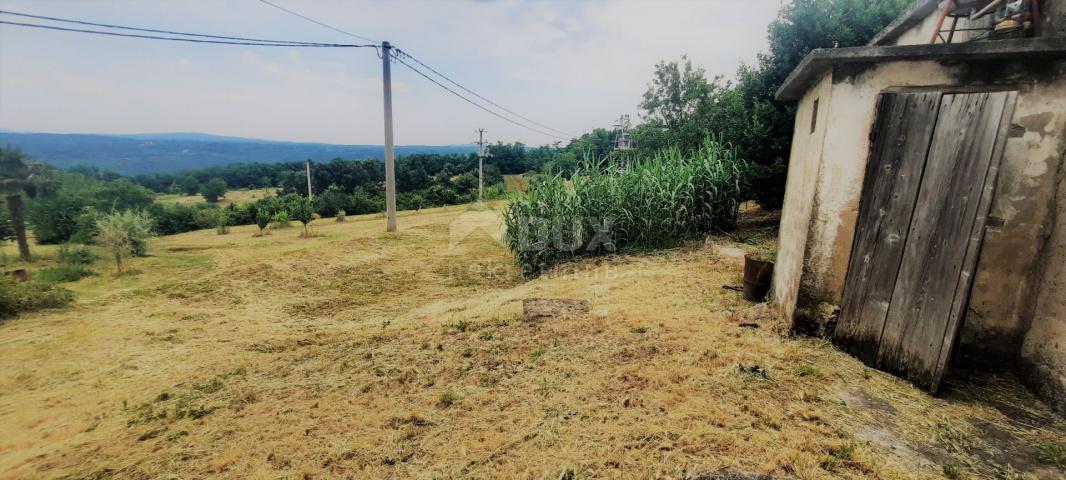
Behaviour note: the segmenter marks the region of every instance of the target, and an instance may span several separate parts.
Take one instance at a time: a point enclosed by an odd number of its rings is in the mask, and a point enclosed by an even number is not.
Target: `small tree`
[[[216,203],[225,196],[227,190],[227,186],[224,180],[220,178],[213,178],[201,187],[201,194],[208,203]]]
[[[152,219],[146,212],[128,210],[120,212],[115,212],[101,216],[96,225],[97,229],[96,242],[107,249],[116,262],[116,269],[119,274],[123,273],[123,259],[139,253],[143,254],[148,239],[152,234]]]
[[[340,210],[336,213],[335,218],[336,222],[341,223],[345,222],[346,220],[346,211],[342,209],[343,210]]]
[[[305,197],[297,195],[289,195],[287,201],[286,209],[291,217],[302,223],[304,230],[302,236],[306,237],[310,235],[309,230],[310,223],[313,221],[314,213],[314,208],[312,202]]]
[[[267,229],[271,222],[273,217],[273,215],[270,209],[263,207],[258,207],[255,212],[255,218],[256,224],[259,230],[258,236],[263,236],[267,234]]]
[[[216,232],[220,235],[224,235],[229,233],[229,225],[231,221],[231,215],[229,211],[225,209],[219,209],[216,214]]]

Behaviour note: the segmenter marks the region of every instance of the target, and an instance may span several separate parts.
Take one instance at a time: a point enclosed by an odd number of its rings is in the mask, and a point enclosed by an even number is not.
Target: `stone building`
[[[864,46],[815,50],[807,56],[777,92],[778,99],[798,102],[771,302],[800,330],[829,323],[834,341],[874,367],[901,374],[934,392],[948,367],[1011,366],[1035,391],[1061,411],[1066,410],[1066,62],[1066,0],[948,1],[921,0]]]

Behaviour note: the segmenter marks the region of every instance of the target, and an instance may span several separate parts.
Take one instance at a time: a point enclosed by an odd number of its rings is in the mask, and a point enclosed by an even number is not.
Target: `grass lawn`
[[[202,230],[153,240],[151,256],[130,261],[134,274],[115,278],[104,261],[93,266],[100,274],[65,285],[79,293],[76,307],[33,313],[0,324],[0,478],[454,478],[680,478],[725,467],[802,478],[1062,478],[1054,459],[1066,443],[1066,425],[1008,377],[950,377],[945,396],[934,398],[896,378],[867,368],[820,339],[789,337],[722,284],[739,284],[742,263],[733,239],[767,237],[745,233],[646,255],[623,255],[565,265],[535,280],[520,279],[505,248],[495,238],[501,228],[498,211],[461,206],[400,213],[400,233],[386,235],[380,215],[349,217],[349,222],[316,221],[317,238],[301,239],[297,227],[254,238],[255,226],[234,227],[228,236]],[[520,300],[532,297],[588,298],[593,311],[586,317],[525,322]],[[42,249],[36,267],[50,263],[48,249]]]

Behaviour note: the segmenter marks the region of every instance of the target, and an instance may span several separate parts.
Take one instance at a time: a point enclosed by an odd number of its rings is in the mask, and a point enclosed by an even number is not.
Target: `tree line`
[[[737,149],[737,155],[754,165],[749,177],[749,196],[766,208],[780,208],[784,194],[786,167],[790,152],[796,107],[790,102],[778,102],[774,97],[776,91],[801,60],[814,49],[864,45],[879,31],[912,4],[913,0],[794,0],[783,5],[776,20],[768,27],[769,50],[758,55],[755,63],[740,65],[734,81],[719,75],[709,79],[704,69],[694,65],[684,54],[676,61],[663,61],[656,65],[655,73],[640,103],[643,123],[633,129],[632,136],[640,157],[647,158],[667,147],[677,147],[684,153],[692,153],[701,148],[708,135]]]

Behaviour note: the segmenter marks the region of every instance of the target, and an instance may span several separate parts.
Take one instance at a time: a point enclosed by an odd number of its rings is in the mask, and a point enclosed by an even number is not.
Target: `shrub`
[[[342,209],[337,212],[335,218],[336,222],[341,223],[342,223],[346,221],[346,214],[345,210]]]
[[[58,283],[73,282],[85,277],[95,275],[93,271],[82,265],[60,265],[41,270],[32,275],[34,280],[43,282],[54,283]]]
[[[770,165],[752,165],[746,177],[744,199],[754,200],[765,210],[780,210],[783,205],[787,175],[787,166],[780,161]]]
[[[151,236],[153,224],[152,219],[146,212],[126,211],[108,214],[100,218],[97,223],[97,243],[108,249],[116,263],[116,269],[118,273],[123,273],[122,260],[127,257],[144,255],[147,249],[147,240]]]
[[[735,157],[735,152],[709,138],[698,151],[686,156],[674,148],[663,150],[651,158],[635,160],[627,166],[612,164],[602,168],[587,161],[569,181],[557,174],[531,183],[525,195],[518,197],[507,206],[504,213],[508,246],[526,275],[535,275],[554,264],[580,256],[601,255],[618,250],[668,247],[697,236],[731,229],[735,226],[743,191],[743,180],[747,171],[747,163]]]
[[[230,213],[225,209],[219,209],[214,212],[215,217],[214,221],[216,233],[220,235],[224,235],[229,233],[230,217]]]
[[[288,194],[283,199],[287,211],[292,217],[303,225],[303,236],[309,236],[309,224],[314,220],[315,213],[313,203],[305,197],[294,194]]]
[[[98,257],[92,252],[88,246],[76,244],[63,244],[58,249],[57,255],[59,262],[70,265],[86,265],[94,263]]]
[[[277,229],[291,228],[291,218],[287,211],[278,211],[272,215],[271,220],[271,227]]]
[[[17,283],[9,278],[0,278],[0,318],[7,318],[23,313],[41,309],[62,307],[70,304],[74,299],[74,294],[69,290],[50,283],[36,281]]]
[[[150,206],[148,211],[154,219],[155,231],[160,235],[169,235],[213,227],[211,211],[216,210],[216,206],[203,204],[193,205],[187,205],[172,203],[157,203]]]
[[[266,230],[270,223],[271,219],[271,215],[269,211],[265,208],[260,208],[256,210],[255,217],[255,223],[259,230],[258,236],[259,234],[261,236],[267,234]]]
[[[77,197],[70,195],[61,195],[53,197],[37,198],[30,202],[26,211],[26,221],[32,226],[35,240],[39,244],[58,244],[67,242],[76,232],[78,217],[88,205],[89,199]]]

